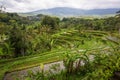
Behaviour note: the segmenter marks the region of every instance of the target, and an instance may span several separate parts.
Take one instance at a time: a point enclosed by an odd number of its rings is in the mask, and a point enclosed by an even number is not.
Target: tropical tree
[[[47,25],[51,27],[51,29],[57,29],[59,25],[60,19],[55,17],[45,16],[42,21],[41,24],[43,25]]]
[[[14,26],[10,31],[9,36],[9,40],[11,44],[14,49],[14,56],[17,57],[20,55],[24,56],[26,53],[27,48],[28,46],[28,42],[26,37],[27,35],[25,29],[22,30],[20,27]]]

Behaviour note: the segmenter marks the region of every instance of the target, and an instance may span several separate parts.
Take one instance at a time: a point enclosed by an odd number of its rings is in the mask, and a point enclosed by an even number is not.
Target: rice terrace
[[[108,1],[100,0],[90,0],[92,1],[84,0],[75,1],[73,0],[33,0],[0,0],[0,80],[120,80],[120,4],[120,0],[106,0]]]

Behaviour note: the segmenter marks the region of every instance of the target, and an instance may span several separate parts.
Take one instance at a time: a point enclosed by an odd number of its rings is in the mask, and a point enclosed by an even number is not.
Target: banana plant
[[[65,68],[66,68],[66,72],[69,74],[70,74],[79,70],[82,65],[83,67],[82,62],[84,62],[84,65],[89,63],[90,61],[87,55],[85,54],[86,52],[83,54],[73,53],[69,51],[65,53],[64,54],[64,60],[63,60]]]

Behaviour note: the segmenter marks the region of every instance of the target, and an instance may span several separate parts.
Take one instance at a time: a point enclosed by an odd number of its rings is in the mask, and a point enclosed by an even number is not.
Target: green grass
[[[60,49],[62,50],[56,50],[45,53],[43,54],[45,55],[41,55],[31,56],[33,57],[29,56],[25,58],[16,59],[18,58],[14,59],[11,60],[13,61],[9,60],[11,61],[7,60],[9,61],[5,60],[7,61],[1,61],[0,66],[0,71],[1,69],[0,74],[0,79],[2,79],[6,71],[7,72],[17,71],[21,70],[33,67],[38,66],[40,66],[40,63],[46,64],[49,63],[62,60],[63,59],[63,55],[62,57],[63,53],[67,52],[66,51],[65,49]],[[73,50],[69,50],[67,51],[71,51]]]
[[[61,43],[62,46],[59,48],[54,48],[50,51],[39,54],[28,56],[11,59],[8,59],[0,60],[0,80],[1,80],[6,72],[9,72],[16,71],[24,69],[29,68],[36,66],[38,66],[41,64],[39,63],[44,63],[44,64],[52,62],[58,61],[63,59],[63,53],[67,52],[65,51],[70,51],[72,52],[76,50],[92,50],[97,49],[99,50],[103,48],[107,48],[107,47],[109,48],[112,44],[113,46],[113,44],[109,42],[105,43],[104,43],[99,39],[93,38],[89,39],[85,37],[81,37],[80,33],[79,33],[75,30],[64,30],[64,29],[59,32],[53,35],[53,39],[54,37],[57,41],[57,43]],[[102,33],[103,35],[107,34],[99,31],[96,32],[94,31],[90,32],[88,32],[91,36],[93,32],[95,34],[99,33],[99,34]],[[66,47],[65,43],[67,43],[68,41],[68,43],[74,45],[71,48],[67,47]],[[81,44],[81,40],[84,40],[84,44]],[[83,33],[81,34],[87,34],[87,32]],[[100,35],[96,35],[98,36]]]
[[[17,71],[20,70],[33,67],[35,66],[39,66],[41,62],[42,63],[44,64],[48,63],[58,61],[63,59],[62,54],[66,52],[66,50],[64,49],[60,49],[62,50],[56,50],[45,53],[43,54],[45,55],[40,55],[42,54],[34,56],[29,56],[25,58],[11,59],[7,61],[8,60],[2,61],[0,63],[0,71],[1,69],[0,74],[0,78],[2,78],[4,76],[5,72]]]
[[[59,51],[57,50],[53,51],[48,52],[50,53],[44,53],[44,55],[40,54],[40,55],[29,56],[24,58],[23,56],[23,58],[19,58],[7,60],[4,60],[0,61],[0,71],[1,69],[0,74],[0,80],[2,78],[5,72],[9,72],[13,71],[20,70],[32,67],[37,66],[41,65],[39,64],[42,63],[48,63],[60,60],[61,58],[62,60],[61,56],[62,58],[61,53],[63,52],[59,53],[56,53]]]

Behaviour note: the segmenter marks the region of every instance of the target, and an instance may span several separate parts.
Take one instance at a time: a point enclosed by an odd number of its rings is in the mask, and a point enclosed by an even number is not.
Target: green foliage
[[[61,71],[61,73],[57,73],[57,74],[52,73],[51,75],[47,75],[43,77],[45,78],[38,78],[38,80],[47,80],[51,79],[60,80],[74,80],[72,79],[77,80],[97,80],[95,79],[102,80],[111,80],[114,74],[114,72],[119,71],[120,69],[120,61],[119,63],[120,57],[120,53],[119,55],[120,50],[116,49],[120,47],[115,47],[115,49],[111,49],[111,48],[107,50],[105,49],[101,50],[103,51],[96,50],[98,51],[94,53],[96,54],[89,54],[88,56],[89,50],[88,52],[84,52],[84,54],[67,53],[64,54],[64,62],[65,70],[67,70],[67,72],[65,71]],[[89,60],[89,56],[91,55],[95,57],[94,58],[93,60]],[[35,80],[36,77],[34,76],[39,76],[43,73],[39,74],[41,73],[37,74],[34,74],[33,76]],[[84,62],[84,65],[81,65],[81,61]],[[45,72],[44,75],[46,74]],[[77,59],[77,63],[76,61]],[[93,53],[93,50],[92,51]]]
[[[120,16],[118,15],[117,15],[113,17],[98,19],[94,19],[72,18],[64,18],[61,22],[59,18],[42,15],[23,17],[20,16],[16,13],[0,13],[0,60],[1,58],[0,63],[0,70],[1,68],[0,77],[4,74],[4,72],[14,70],[26,68],[28,65],[29,67],[37,65],[42,62],[46,62],[57,61],[63,59],[64,61],[65,71],[62,72],[58,74],[54,74],[46,77],[44,77],[44,79],[59,80],[67,80],[65,79],[72,80],[82,80],[80,79],[87,80],[94,80],[98,79],[102,80],[106,80],[110,79],[115,71],[119,71],[120,65],[119,60],[119,48],[113,50],[111,47],[116,46],[120,46],[120,34],[118,34],[118,33],[120,29]],[[42,79],[43,80],[43,73],[39,72],[35,75],[31,71],[29,75],[26,79],[27,80],[34,80],[32,79],[38,80]],[[110,52],[109,50],[103,51],[105,50],[100,50],[103,48],[110,48]],[[92,60],[88,57],[92,55],[95,58]],[[11,58],[14,57],[18,57],[14,59],[8,59],[8,60],[5,58]],[[94,50],[92,51],[94,52],[89,52],[89,50]],[[94,55],[90,53],[95,53]],[[52,68],[56,69],[55,67]],[[96,51],[94,51],[95,48]]]
[[[25,28],[24,30],[22,30],[18,27],[13,27],[10,31],[9,35],[9,39],[7,39],[11,42],[10,43],[14,49],[14,56],[17,57],[20,55],[23,55],[24,56],[26,52],[26,50],[28,46],[27,36]]]
[[[97,39],[95,40],[101,39],[101,41],[106,42],[106,38],[104,38],[110,34],[105,33],[104,30],[110,31],[114,31],[113,32],[119,29],[119,18],[117,17],[113,17],[102,19],[90,19],[72,18],[63,18],[63,19],[60,23],[60,19],[56,17],[52,17],[43,15],[38,15],[33,17],[34,18],[41,18],[41,21],[31,20],[32,16],[28,17],[22,17],[20,16],[16,13],[0,13],[0,34],[3,35],[7,36],[6,39],[7,40],[2,40],[4,45],[4,42],[8,44],[12,50],[12,54],[17,57],[27,55],[45,52],[48,51],[49,51],[55,48],[61,48],[59,47],[70,48],[75,47],[75,46],[80,48],[81,47],[85,48],[89,45],[83,46],[87,41],[85,40],[90,40],[93,38]],[[101,31],[92,31],[94,30],[103,30]],[[60,27],[59,28],[59,29],[56,28]],[[75,38],[70,38],[73,37]],[[29,22],[26,22],[27,21]],[[116,27],[113,27],[114,26]]]
[[[59,22],[60,22],[59,18],[47,16],[45,16],[42,21],[41,24],[43,25],[47,25],[51,27],[51,29],[57,29],[59,26]]]
[[[67,28],[71,28],[72,27],[78,30],[84,30],[82,29],[87,30],[95,30],[110,31],[112,32],[118,30],[120,25],[119,24],[120,22],[118,22],[120,19],[119,15],[115,16],[117,17],[113,17],[98,19],[88,19],[74,18],[75,17],[71,18],[63,18],[62,22],[62,26],[60,27]]]
[[[98,80],[108,80],[113,76],[115,71],[119,71],[120,69],[120,65],[119,67],[120,63],[119,61],[120,57],[119,51],[115,51],[109,54],[110,55],[104,54],[100,54],[95,56],[95,60],[94,60],[92,65],[94,65],[94,69],[91,74],[90,72],[87,76],[86,74],[87,78],[85,79],[89,80],[87,79],[92,80],[93,79],[94,80],[98,78],[100,79]]]

